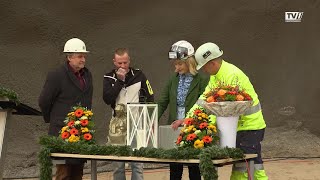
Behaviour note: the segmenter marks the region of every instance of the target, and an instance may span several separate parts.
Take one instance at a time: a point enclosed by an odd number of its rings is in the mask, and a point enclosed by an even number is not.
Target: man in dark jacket
[[[103,90],[103,100],[114,109],[119,104],[136,103],[144,101],[145,102],[153,102],[154,100],[153,92],[150,84],[145,75],[141,71],[136,69],[130,68],[130,61],[129,52],[127,48],[118,48],[115,52],[113,61],[116,68],[110,72],[104,75]],[[114,162],[115,172],[114,170],[113,176],[114,180],[125,180],[125,162]],[[143,180],[143,163],[131,163],[132,173],[131,180]],[[112,115],[115,116],[115,110]]]
[[[71,109],[74,106],[80,103],[83,106],[91,109],[93,89],[91,72],[85,67],[86,56],[88,52],[83,41],[77,38],[72,38],[65,43],[64,50],[66,54],[67,61],[61,66],[55,70],[48,73],[46,80],[39,98],[39,103],[45,122],[50,123],[48,135],[59,136],[59,132],[64,125],[65,127],[64,121],[67,114]],[[69,161],[65,164],[57,164],[56,179],[59,180],[82,180],[84,161]]]

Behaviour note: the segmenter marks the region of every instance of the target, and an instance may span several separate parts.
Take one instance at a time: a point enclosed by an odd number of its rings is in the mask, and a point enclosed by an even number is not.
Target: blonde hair
[[[189,69],[189,71],[192,75],[196,75],[198,73],[197,69],[196,71],[197,63],[194,57],[195,56],[190,56],[190,58],[189,56],[187,60],[185,60],[185,61]]]
[[[117,55],[121,56],[127,53],[129,56],[129,49],[127,48],[117,48],[114,52],[114,56]]]

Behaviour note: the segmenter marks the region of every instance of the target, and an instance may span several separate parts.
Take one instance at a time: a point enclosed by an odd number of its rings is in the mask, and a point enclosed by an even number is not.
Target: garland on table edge
[[[0,97],[6,97],[11,101],[16,102],[14,103],[19,104],[18,96],[16,92],[10,89],[2,87],[0,87]]]
[[[50,156],[51,153],[66,153],[92,155],[104,155],[127,156],[146,157],[150,158],[171,159],[200,159],[199,167],[200,167],[201,174],[204,178],[204,180],[216,180],[218,176],[211,159],[238,158],[243,158],[244,156],[243,151],[237,148],[221,148],[215,145],[207,148],[202,149],[188,148],[175,148],[166,150],[159,148],[141,148],[138,150],[132,150],[130,146],[109,146],[103,145],[89,144],[81,141],[74,143],[69,143],[59,138],[51,136],[44,136],[40,138],[40,143],[42,147],[38,157],[40,165],[40,180],[52,180],[52,164]]]

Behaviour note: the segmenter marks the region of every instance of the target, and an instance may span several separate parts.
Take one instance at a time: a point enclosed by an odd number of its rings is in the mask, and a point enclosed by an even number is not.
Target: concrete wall
[[[262,103],[265,118],[269,128],[266,132],[265,147],[265,156],[319,156],[320,139],[318,104],[320,84],[318,84],[320,59],[319,43],[320,21],[320,2],[311,0],[299,1],[284,0],[246,1],[225,2],[212,0],[192,1],[147,1],[140,0],[134,1],[124,0],[78,1],[73,0],[48,2],[39,0],[24,1],[13,0],[0,3],[0,85],[10,88],[18,92],[21,101],[37,108],[37,100],[47,73],[61,64],[64,59],[62,52],[65,41],[73,37],[78,37],[85,41],[90,54],[87,60],[87,67],[92,70],[94,81],[94,110],[97,127],[97,137],[100,144],[105,142],[107,125],[110,118],[110,109],[102,101],[102,88],[103,74],[112,68],[112,51],[118,47],[127,47],[131,49],[132,62],[135,67],[142,69],[149,78],[157,97],[172,69],[167,57],[167,51],[173,42],[183,39],[187,40],[197,47],[208,41],[217,43],[224,51],[224,58],[244,70],[254,85]],[[11,120],[15,126],[10,131],[10,140],[5,177],[30,176],[38,173],[36,155],[40,148],[37,142],[38,137],[46,133],[48,126],[40,117],[13,116]],[[284,23],[284,15],[285,11],[304,11],[302,23]],[[310,144],[306,139],[315,143]],[[281,151],[279,147],[286,150]]]

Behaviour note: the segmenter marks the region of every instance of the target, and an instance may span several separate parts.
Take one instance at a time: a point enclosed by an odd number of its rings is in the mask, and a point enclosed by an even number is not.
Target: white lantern
[[[134,149],[138,149],[141,147],[153,147],[157,148],[158,146],[158,105],[156,104],[127,104],[127,145],[131,146]]]

